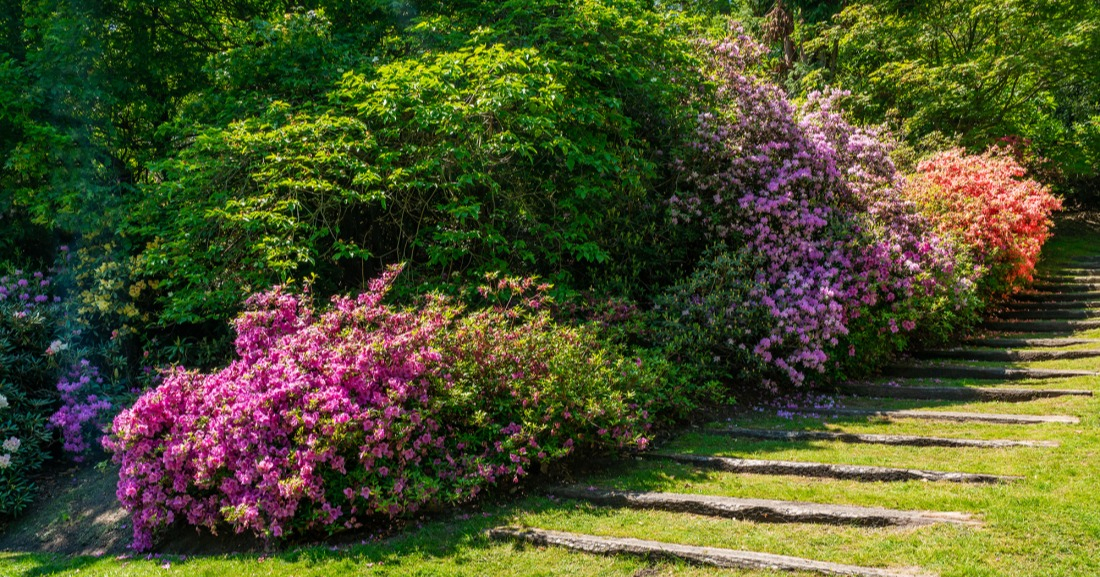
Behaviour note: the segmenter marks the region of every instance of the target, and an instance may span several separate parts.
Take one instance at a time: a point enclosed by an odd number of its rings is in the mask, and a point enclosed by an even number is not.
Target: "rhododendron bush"
[[[112,408],[110,397],[114,387],[99,376],[97,367],[81,356],[83,351],[75,343],[77,335],[66,329],[64,322],[64,304],[60,296],[54,295],[54,279],[47,273],[16,270],[0,276],[0,515],[17,514],[34,500],[35,488],[32,479],[57,452],[58,439],[65,457],[80,461],[89,448],[87,437],[101,435],[105,416]]]
[[[56,356],[61,345],[56,336],[57,307],[53,300],[51,280],[42,272],[28,273],[16,270],[0,277],[0,515],[10,515],[19,512],[33,501],[34,487],[31,479],[45,461],[51,436],[47,428],[49,413],[56,404],[55,383]]]
[[[1005,150],[994,148],[980,155],[969,154],[960,149],[952,149],[936,154],[920,163],[909,192],[932,217],[941,233],[958,236],[965,244],[973,248],[980,259],[990,270],[983,284],[994,292],[1004,292],[1031,280],[1043,244],[1050,235],[1051,213],[1061,208],[1061,200],[1051,194],[1048,188],[1026,177],[1026,170]]]
[[[133,514],[135,548],[150,548],[155,531],[178,520],[216,530],[220,524],[270,537],[315,530],[332,531],[416,511],[429,505],[467,500],[494,484],[515,482],[535,468],[584,447],[644,448],[648,416],[639,393],[654,386],[642,363],[602,348],[589,330],[556,325],[544,308],[542,289],[526,281],[496,280],[489,296],[507,296],[506,302],[471,312],[444,296],[427,296],[417,308],[401,308],[382,301],[397,272],[393,269],[357,298],[336,298],[327,312],[314,311],[306,298],[278,289],[250,298],[248,311],[235,320],[237,361],[209,375],[177,368],[117,418],[105,443],[122,469],[117,496]]]
[[[718,89],[712,111],[701,114],[690,152],[677,162],[685,180],[681,193],[668,201],[676,223],[703,227],[721,250],[737,252],[756,262],[745,281],[752,284],[742,302],[727,305],[763,309],[769,313],[753,326],[738,325],[715,337],[711,350],[719,364],[741,357],[746,348],[765,364],[764,382],[802,384],[808,374],[844,369],[842,363],[871,365],[905,344],[904,334],[917,328],[957,320],[966,316],[940,313],[973,309],[975,268],[968,265],[968,256],[902,195],[903,180],[890,159],[888,142],[877,130],[855,127],[846,121],[838,105],[843,93],[814,93],[800,106],[793,105],[779,87],[753,73],[766,49],[743,34],[709,46],[711,75]]]

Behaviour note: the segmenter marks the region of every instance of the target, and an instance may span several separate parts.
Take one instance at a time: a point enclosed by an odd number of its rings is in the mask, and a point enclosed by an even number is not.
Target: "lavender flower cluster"
[[[856,127],[846,121],[838,105],[844,92],[813,93],[797,107],[777,85],[752,73],[767,50],[742,33],[710,46],[710,69],[719,97],[713,111],[700,114],[689,154],[675,162],[686,180],[686,192],[668,199],[673,218],[680,225],[701,225],[713,239],[762,263],[749,280],[755,286],[744,306],[765,308],[770,314],[769,326],[757,330],[748,346],[760,360],[776,368],[784,380],[799,386],[809,373],[826,372],[839,350],[858,355],[851,334],[854,321],[865,315],[861,330],[894,333],[913,330],[939,308],[974,306],[974,277],[982,271],[966,264],[968,257],[958,244],[936,234],[934,225],[902,193],[904,180],[891,163],[889,142],[878,130]]]

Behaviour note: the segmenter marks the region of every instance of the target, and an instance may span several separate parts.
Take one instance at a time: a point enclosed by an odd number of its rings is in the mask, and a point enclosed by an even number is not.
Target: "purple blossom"
[[[812,92],[801,106],[793,105],[781,88],[752,72],[767,49],[736,30],[731,38],[711,45],[710,62],[723,113],[700,113],[690,154],[676,164],[688,185],[669,200],[670,217],[681,226],[698,224],[714,239],[737,239],[733,247],[761,262],[754,279],[757,287],[740,306],[761,307],[770,314],[771,324],[749,344],[754,355],[793,384],[802,384],[808,373],[824,373],[838,346],[851,354],[838,357],[854,359],[854,351],[845,341],[855,327],[899,331],[891,314],[896,303],[914,312],[903,327],[934,316],[931,304],[940,298],[954,305],[974,302],[973,290],[957,290],[971,280],[956,266],[965,256],[961,248],[936,234],[934,225],[902,193],[905,182],[890,159],[890,136],[880,129],[855,127],[844,118],[840,103],[847,93],[836,91]]]

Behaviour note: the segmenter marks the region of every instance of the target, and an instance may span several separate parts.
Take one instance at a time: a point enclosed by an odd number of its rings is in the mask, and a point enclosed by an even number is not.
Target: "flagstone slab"
[[[1067,360],[1100,357],[1100,349],[1058,350],[1027,350],[968,348],[959,348],[955,349],[946,349],[918,351],[914,352],[913,356],[920,359],[938,359],[984,361],[1027,362],[1051,360]]]
[[[1034,389],[956,386],[957,387],[919,386],[899,386],[876,384],[850,384],[840,388],[843,393],[872,397],[898,399],[949,400],[979,401],[1023,402],[1044,398],[1051,398],[1065,396],[1093,396],[1093,391],[1074,389]]]
[[[899,468],[796,461],[750,459],[670,453],[649,453],[648,458],[669,460],[698,467],[715,469],[732,473],[768,475],[780,475],[823,478],[869,482],[933,481],[988,484],[1004,483],[1018,480],[1022,477],[974,473],[952,472]]]
[[[1100,348],[1100,339],[1070,338],[977,338],[966,340],[967,344],[984,347],[1022,348],[1031,347],[1044,347],[1053,348],[1086,345],[1096,345]]]
[[[906,378],[931,378],[952,379],[961,378],[978,379],[1011,380],[1065,378],[1100,376],[1100,373],[1092,371],[1018,368],[989,367],[953,365],[937,366],[895,365],[884,368],[883,374],[887,376]]]
[[[572,486],[551,489],[549,493],[555,497],[582,500],[598,505],[645,510],[657,510],[766,523],[809,523],[879,527],[890,526],[924,526],[943,523],[975,526],[982,524],[973,515],[955,512],[908,511],[876,507],[866,507],[777,500],[740,498],[693,494],[627,491]]]
[[[1032,333],[1069,332],[1088,330],[1100,328],[1100,319],[1095,320],[1089,320],[1039,321],[986,321],[981,324],[983,329],[1007,332]]]
[[[1040,310],[1034,310],[1010,309],[999,312],[996,316],[1002,320],[1077,320],[1100,319],[1100,311],[1072,308],[1074,309]]]
[[[1100,300],[1100,292],[1022,292],[1012,296],[1014,301],[1021,302],[1041,302],[1056,301],[1081,302],[1092,302]]]
[[[869,409],[829,409],[828,413],[839,416],[859,416],[868,417],[877,416],[892,419],[910,419],[961,422],[979,422],[1001,424],[1042,424],[1047,423],[1070,424],[1078,424],[1081,420],[1075,416],[1057,415],[1044,415],[980,413],[951,411]]]
[[[1059,443],[1052,441],[969,439],[903,435],[863,434],[828,431],[797,431],[762,429],[733,428],[707,429],[706,433],[765,440],[788,441],[829,441],[859,444],[876,444],[896,446],[978,448],[1009,448],[1014,447],[1043,448],[1058,447]]]
[[[872,568],[818,561],[795,557],[718,548],[693,546],[632,538],[606,537],[530,528],[500,527],[488,530],[490,539],[527,543],[539,546],[555,546],[586,553],[604,555],[624,555],[637,556],[649,559],[674,560],[693,564],[732,569],[798,571],[848,577],[930,577],[934,574],[917,569],[888,569]]]

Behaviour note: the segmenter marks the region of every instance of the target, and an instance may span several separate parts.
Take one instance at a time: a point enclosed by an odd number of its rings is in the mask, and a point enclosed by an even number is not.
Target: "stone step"
[[[841,392],[854,395],[894,399],[953,400],[974,401],[1024,402],[1044,398],[1050,398],[1064,396],[1093,396],[1093,392],[1088,390],[1050,389],[1023,389],[976,387],[949,387],[899,386],[868,384],[850,384],[842,387]]]
[[[1007,380],[1065,378],[1088,376],[1100,376],[1100,373],[1091,371],[1015,368],[967,366],[919,366],[896,365],[885,367],[883,374],[887,376],[905,378],[933,378],[952,379],[961,378]]]
[[[1035,282],[1030,285],[1029,290],[1036,292],[1067,293],[1100,291],[1100,283],[1082,282],[1071,283],[1067,282],[1049,283],[1051,282]]]
[[[912,410],[864,409],[837,409],[828,409],[829,414],[840,416],[859,416],[868,417],[877,416],[892,419],[913,419],[937,421],[966,422],[975,422],[1001,424],[1042,424],[1047,423],[1076,424],[1080,422],[1079,418],[1071,416],[1055,415],[1022,415],[944,411]],[[802,412],[811,412],[808,409]]]
[[[1100,271],[1091,271],[1093,272],[1070,273],[1043,275],[1038,275],[1035,277],[1037,281],[1046,284],[1082,283],[1086,284],[1093,283],[1100,283]]]
[[[1051,360],[1063,360],[1100,357],[1100,349],[1064,350],[1009,350],[966,348],[956,348],[958,349],[917,351],[914,356],[921,359],[942,359],[984,361],[1025,362]]]
[[[628,555],[651,559],[668,560],[721,568],[772,571],[798,571],[848,577],[929,577],[935,574],[913,569],[893,570],[846,565],[787,556],[709,547],[692,546],[632,538],[606,537],[530,528],[500,527],[488,530],[488,537],[495,540],[527,543],[538,546],[553,546],[590,554],[609,555]]]
[[[1002,483],[1018,480],[1022,477],[981,474],[869,466],[793,461],[750,459],[668,453],[650,453],[645,456],[651,458],[669,460],[698,467],[714,469],[732,473],[770,475],[781,475],[848,480],[864,482],[895,482],[916,480],[967,483]]]
[[[877,444],[897,446],[940,447],[1005,448],[1016,447],[1058,447],[1059,443],[1050,441],[1002,440],[966,439],[901,435],[862,434],[826,431],[795,431],[737,428],[707,429],[707,433],[764,440],[789,441],[831,441],[858,444]]]
[[[1012,301],[1004,304],[1005,310],[1089,310],[1095,312],[1100,313],[1099,309],[1093,307],[1100,307],[1100,301],[1077,302],[1071,301],[1037,302],[1018,302]]]
[[[1094,267],[1083,268],[1079,267],[1068,266],[1064,267],[1045,267],[1034,274],[1034,278],[1066,277],[1064,276],[1093,276],[1100,277],[1100,268]]]
[[[1001,320],[1077,320],[1100,319],[1100,311],[1095,311],[1073,308],[1075,309],[1045,310],[1024,310],[1016,309],[1006,310],[996,313],[996,317]]]
[[[1070,266],[1051,271],[1049,274],[1056,275],[1079,275],[1087,276],[1100,275],[1100,267],[1076,267]]]
[[[966,340],[967,344],[975,346],[990,347],[1018,348],[1029,347],[1049,347],[1051,348],[1086,345],[1096,345],[1100,346],[1100,339],[1066,338],[978,338]]]
[[[982,323],[981,327],[987,330],[1028,333],[1071,332],[1100,328],[1100,319],[1096,320],[1060,321],[986,321]]]
[[[1100,292],[1023,292],[1013,295],[1013,299],[1018,302],[1036,302],[1059,301],[1077,302],[1079,303],[1096,301],[1100,300]]]
[[[655,510],[757,522],[782,523],[809,523],[874,527],[895,526],[924,526],[943,523],[978,526],[982,523],[969,514],[953,512],[909,511],[881,508],[823,504],[803,502],[670,493],[624,491],[578,487],[555,487],[548,492],[555,497],[587,501],[598,505],[643,510]]]

